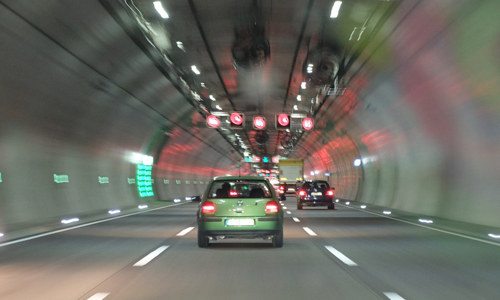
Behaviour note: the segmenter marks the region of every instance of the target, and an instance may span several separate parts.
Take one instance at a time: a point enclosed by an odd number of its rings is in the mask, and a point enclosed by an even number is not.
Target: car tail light
[[[236,191],[230,191],[230,196],[234,197],[238,196],[238,192]]]
[[[215,207],[214,203],[210,202],[206,202],[201,206],[202,213],[215,213]]]
[[[280,190],[284,190],[284,186],[280,186],[279,188]]]
[[[334,191],[332,190],[330,190],[326,192],[326,195],[329,196],[334,196]]]
[[[306,192],[304,190],[300,190],[298,194],[300,195],[298,196],[306,196]]]
[[[278,203],[275,201],[268,201],[266,204],[265,208],[265,212],[268,213],[277,213],[278,211]]]

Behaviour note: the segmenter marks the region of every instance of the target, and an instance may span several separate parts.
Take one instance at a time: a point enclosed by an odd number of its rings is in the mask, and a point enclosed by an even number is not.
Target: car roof
[[[226,176],[222,177],[218,177],[214,179],[214,181],[233,180],[268,180],[267,178],[260,176]]]

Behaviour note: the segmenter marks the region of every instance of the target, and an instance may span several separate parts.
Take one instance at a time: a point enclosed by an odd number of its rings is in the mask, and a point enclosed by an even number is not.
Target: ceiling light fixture
[[[191,65],[191,68],[194,73],[198,75],[200,74],[200,72],[194,64],[192,67]]]
[[[297,101],[301,101],[302,100],[301,95],[297,95]]]
[[[301,85],[301,89],[306,89],[306,82],[302,82]]]
[[[161,2],[160,1],[156,1],[154,2],[153,3],[155,8],[162,18],[167,19],[165,18],[169,18],[169,16],[163,7]]]
[[[307,73],[312,73],[313,71],[313,66],[314,68],[313,64],[308,64],[307,71]]]
[[[342,1],[335,1],[333,6],[332,9],[331,13],[330,18],[337,18],[339,13],[340,8],[342,3]]]
[[[178,41],[176,43],[179,49],[183,50],[182,51],[186,52],[185,48],[184,47],[182,42]]]
[[[212,101],[216,101],[216,100],[213,95],[209,95],[209,97]]]

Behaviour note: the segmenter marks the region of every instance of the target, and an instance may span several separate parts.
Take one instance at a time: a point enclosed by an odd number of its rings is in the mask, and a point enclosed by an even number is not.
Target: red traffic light
[[[290,119],[288,115],[283,113],[278,115],[278,124],[281,126],[285,127],[289,125],[290,123]]]
[[[244,120],[244,118],[242,114],[236,112],[232,112],[234,113],[231,113],[230,118],[231,125],[240,126],[243,124]]]
[[[313,129],[313,120],[310,118],[304,118],[302,121],[302,128],[305,130],[309,130]]]
[[[254,118],[253,123],[254,129],[258,129],[260,130],[265,129],[266,125],[266,123],[265,118],[261,117],[262,116],[258,116]]]
[[[208,127],[214,128],[218,128],[220,125],[220,121],[218,117],[213,115],[209,115],[208,117],[207,115],[206,123]]]
[[[280,113],[282,114],[275,115],[275,125],[277,130],[285,130],[290,128],[290,115],[284,114],[286,113]]]

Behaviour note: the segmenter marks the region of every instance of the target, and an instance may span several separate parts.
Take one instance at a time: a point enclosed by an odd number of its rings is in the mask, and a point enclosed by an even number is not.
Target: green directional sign
[[[152,184],[152,180],[151,176],[152,172],[152,166],[150,165],[139,164],[137,167],[137,175],[136,179],[138,191],[140,197],[147,197],[154,196]]]

